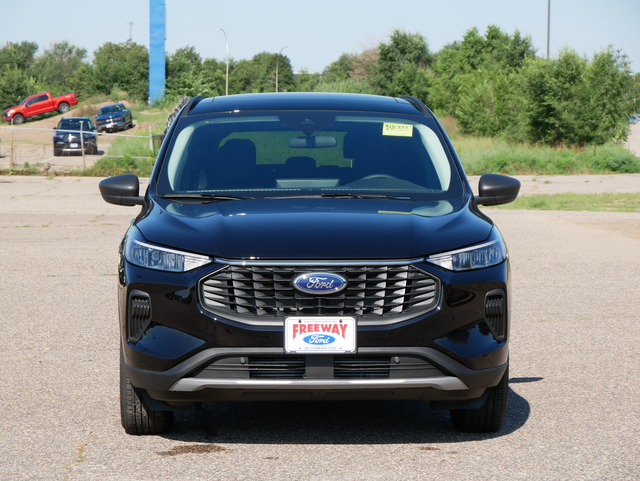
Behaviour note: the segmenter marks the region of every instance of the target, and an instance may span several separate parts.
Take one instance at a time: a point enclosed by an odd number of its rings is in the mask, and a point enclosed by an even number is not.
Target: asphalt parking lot
[[[637,383],[640,361],[640,214],[576,212],[485,210],[498,224],[509,246],[512,269],[511,393],[504,429],[494,435],[473,435],[454,432],[446,411],[430,411],[423,402],[233,403],[212,404],[196,414],[179,414],[172,434],[141,438],[124,434],[119,419],[116,254],[121,237],[138,209],[108,205],[100,199],[95,178],[4,177],[0,177],[0,409],[0,480],[249,480],[282,479],[360,480],[493,479],[525,480],[637,480],[640,475],[640,405]],[[632,176],[596,176],[581,180],[524,178],[523,189],[581,189],[586,185],[612,191],[626,185],[640,189],[640,177]]]

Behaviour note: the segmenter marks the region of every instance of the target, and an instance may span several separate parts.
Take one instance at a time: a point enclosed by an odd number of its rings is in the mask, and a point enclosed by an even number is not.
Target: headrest
[[[256,164],[256,147],[252,140],[245,139],[229,139],[219,150],[219,155],[222,160],[226,162],[242,163],[247,164]]]
[[[305,156],[297,156],[295,157],[291,157],[286,160],[285,165],[286,167],[296,169],[312,169],[316,167],[316,162],[313,158]]]

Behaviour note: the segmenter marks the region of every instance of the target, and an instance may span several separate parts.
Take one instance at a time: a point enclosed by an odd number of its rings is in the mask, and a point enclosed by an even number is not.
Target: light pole
[[[279,90],[278,79],[279,61],[280,56],[283,50],[289,46],[284,46],[280,51],[278,54],[277,58],[276,69],[276,92],[280,91]]]
[[[550,35],[550,18],[551,0],[548,0],[548,4],[547,25],[547,36],[546,55],[547,59],[549,59],[549,55]]]
[[[227,37],[226,33],[222,28],[217,29],[223,33],[225,37],[226,51],[226,82],[225,95],[228,95],[229,79],[229,46]]]

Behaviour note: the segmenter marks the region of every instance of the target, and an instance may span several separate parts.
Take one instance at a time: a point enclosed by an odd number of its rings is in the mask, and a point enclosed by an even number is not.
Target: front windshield
[[[103,107],[99,110],[98,115],[104,115],[113,113],[117,113],[121,111],[121,107],[117,105],[113,105],[115,106],[111,106]]]
[[[77,120],[69,119],[65,119],[60,122],[58,129],[61,130],[92,130],[92,125],[89,119]]]
[[[309,111],[259,113],[202,115],[181,119],[166,155],[158,181],[158,194],[213,194],[249,197],[272,197],[330,195],[384,195],[411,198],[449,198],[462,196],[462,182],[444,148],[432,119],[419,116],[381,113]]]

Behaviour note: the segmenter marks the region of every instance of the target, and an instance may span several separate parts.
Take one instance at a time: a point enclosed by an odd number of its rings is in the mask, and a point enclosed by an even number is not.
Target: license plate
[[[76,143],[70,143],[70,148],[77,148],[78,146],[78,144]]]
[[[285,352],[290,353],[320,354],[335,353],[356,353],[356,320],[352,317],[287,317],[285,321]]]

